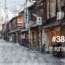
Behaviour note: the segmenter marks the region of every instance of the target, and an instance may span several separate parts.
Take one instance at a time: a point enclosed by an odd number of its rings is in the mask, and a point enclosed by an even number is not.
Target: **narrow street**
[[[38,52],[30,50],[31,49],[26,48],[21,46],[16,43],[15,45],[15,43],[7,42],[3,40],[0,40],[0,65],[65,65],[65,59],[61,59],[53,57],[51,54],[42,54]]]

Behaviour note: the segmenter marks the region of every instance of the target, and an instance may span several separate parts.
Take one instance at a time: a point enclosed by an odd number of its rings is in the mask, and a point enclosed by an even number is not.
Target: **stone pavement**
[[[0,42],[0,65],[65,65],[65,60],[63,59],[56,58],[54,57],[50,54],[42,54],[38,52],[34,51],[31,50],[22,46],[21,46],[17,43],[7,42],[1,39]]]

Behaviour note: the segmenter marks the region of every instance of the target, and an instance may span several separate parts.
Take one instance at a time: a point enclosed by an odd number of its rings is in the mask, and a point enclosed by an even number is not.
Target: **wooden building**
[[[23,16],[17,16],[13,18],[9,21],[9,33],[8,31],[9,36],[9,40],[15,42],[19,42],[19,31],[22,29],[23,25],[22,26],[23,22]]]
[[[19,41],[19,44],[24,46],[29,47],[29,20],[28,22],[29,18],[28,20],[29,16],[29,11],[27,7],[26,9],[24,9],[24,10],[19,13],[22,17],[23,15],[22,23],[23,21],[22,25],[23,25],[19,33],[19,39],[20,37]],[[27,12],[25,11],[26,10],[27,10]]]
[[[43,27],[45,30],[47,34],[48,40],[48,50],[51,51],[52,51],[53,41],[52,42],[53,37],[60,36],[65,36],[64,34],[65,32],[64,33],[64,28],[65,14],[65,8],[64,10],[65,6],[64,3],[65,5],[65,1],[63,0],[48,0],[47,3],[47,21],[44,25]],[[64,47],[64,44],[63,45]]]
[[[26,47],[29,47],[29,34],[27,29],[24,28],[20,30],[19,35],[19,44]]]
[[[5,35],[6,25],[4,24],[2,24],[2,37],[5,41]]]
[[[31,16],[30,14],[31,17],[29,23],[30,21],[30,27],[29,36],[31,45],[29,45],[33,48],[38,48],[42,50],[41,48],[43,48],[45,44],[45,50],[48,51],[52,51],[52,47],[53,43],[52,40],[53,36],[57,36],[64,34],[64,32],[63,31],[64,31],[63,27],[65,26],[63,24],[62,26],[60,25],[65,23],[61,23],[64,21],[64,16],[65,16],[64,12],[65,12],[64,6],[65,2],[64,0],[60,1],[62,0],[34,0],[37,2],[31,7],[30,8]],[[62,31],[63,33],[61,34],[61,28],[62,30]]]
[[[47,17],[48,16],[43,16],[46,15],[46,0],[34,0],[36,1],[33,6],[30,7],[30,13],[31,13],[30,17],[31,15],[29,23],[30,25],[29,35],[30,37],[30,42],[31,44],[30,45],[32,49],[41,50],[41,49],[44,44],[43,42],[42,44],[42,36],[43,32],[42,31],[42,26],[44,22],[45,24],[45,21]]]

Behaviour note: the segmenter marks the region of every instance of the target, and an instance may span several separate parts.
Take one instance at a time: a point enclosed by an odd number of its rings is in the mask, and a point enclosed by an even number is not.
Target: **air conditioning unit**
[[[60,20],[64,18],[64,12],[63,11],[59,11],[58,13],[57,11],[57,20]]]
[[[37,24],[38,25],[42,25],[42,17],[37,17],[36,25]]]

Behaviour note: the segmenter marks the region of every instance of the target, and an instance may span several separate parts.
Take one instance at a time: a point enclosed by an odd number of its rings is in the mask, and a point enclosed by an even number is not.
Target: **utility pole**
[[[5,18],[4,23],[5,21],[5,29],[4,36],[6,41],[7,39],[7,31],[6,27],[7,23],[7,16],[8,18],[7,11],[7,2],[6,4],[7,0],[4,0],[4,6]]]
[[[4,1],[4,5],[5,15],[5,22],[7,22],[8,15],[7,12],[7,0]]]
[[[29,48],[31,48],[31,42],[30,44],[31,39],[30,41],[31,37],[30,39],[31,34],[30,36],[31,31],[30,33],[30,28],[28,27],[29,25],[29,15],[27,6],[27,2],[30,0],[26,0],[25,7],[25,25],[26,29],[29,29],[28,35],[29,33],[29,39],[28,37],[29,41]]]
[[[27,4],[28,0],[26,0],[25,7],[25,17],[26,21],[25,19],[26,23],[26,28],[28,29],[29,18],[29,14]]]

